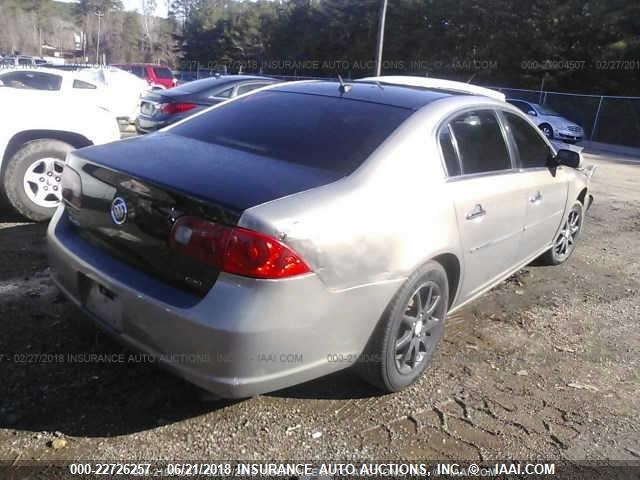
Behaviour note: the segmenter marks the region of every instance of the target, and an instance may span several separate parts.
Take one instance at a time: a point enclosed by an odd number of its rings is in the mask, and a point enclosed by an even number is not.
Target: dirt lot
[[[286,390],[238,402],[213,401],[197,389],[149,364],[92,362],[80,364],[23,354],[115,353],[124,350],[85,322],[81,315],[57,295],[48,278],[43,226],[27,223],[2,205],[0,216],[0,459],[110,459],[273,459],[483,459],[516,458],[637,460],[640,456],[640,375],[639,360],[640,338],[640,166],[589,158],[600,165],[593,184],[596,199],[576,253],[566,265],[554,268],[530,266],[448,320],[448,331],[426,375],[412,388],[400,394],[381,396],[348,371]],[[52,448],[51,443],[56,437],[67,441],[62,448]]]

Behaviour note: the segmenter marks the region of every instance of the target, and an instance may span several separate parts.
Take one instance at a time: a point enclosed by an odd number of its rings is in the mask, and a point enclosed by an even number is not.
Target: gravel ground
[[[398,394],[381,396],[348,371],[286,390],[241,401],[218,401],[151,364],[90,362],[80,364],[56,360],[77,353],[114,354],[125,350],[95,329],[55,291],[48,276],[43,225],[28,224],[2,204],[0,212],[0,460],[108,460],[323,459],[454,459],[463,460],[514,458],[639,460],[640,456],[640,370],[638,365],[640,304],[638,293],[640,282],[640,165],[588,158],[600,166],[592,183],[596,201],[589,213],[578,250],[568,263],[559,267],[529,266],[448,320],[447,332],[426,374],[413,388]]]

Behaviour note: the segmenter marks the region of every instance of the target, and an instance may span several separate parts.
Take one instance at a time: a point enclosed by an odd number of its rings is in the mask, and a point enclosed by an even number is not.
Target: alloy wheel
[[[56,158],[47,157],[47,158],[38,159],[29,166],[24,174],[23,183],[24,190],[27,196],[32,202],[41,207],[50,208],[56,207],[60,202],[62,198],[61,194],[62,186],[62,174],[64,166],[64,161]]]
[[[553,137],[553,132],[550,127],[549,127],[545,125],[541,129],[543,133],[548,139],[552,139]]]
[[[439,337],[436,332],[444,320],[442,304],[442,293],[439,286],[434,281],[429,281],[420,285],[411,296],[408,301],[402,317],[395,340],[394,351],[396,366],[399,372],[403,374],[408,374],[421,367],[421,365],[434,349]]]
[[[575,247],[576,240],[581,227],[582,218],[580,210],[574,208],[570,212],[566,221],[557,236],[553,246],[554,251],[558,258],[563,259],[569,256]]]

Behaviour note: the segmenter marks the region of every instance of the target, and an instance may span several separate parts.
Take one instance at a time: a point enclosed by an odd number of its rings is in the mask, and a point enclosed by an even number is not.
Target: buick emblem
[[[120,197],[116,197],[113,201],[111,205],[110,211],[112,220],[115,224],[120,225],[124,224],[127,220],[128,210],[127,205],[124,199]]]

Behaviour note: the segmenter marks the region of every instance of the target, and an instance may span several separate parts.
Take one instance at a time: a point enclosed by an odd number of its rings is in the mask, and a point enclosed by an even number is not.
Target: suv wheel
[[[43,139],[29,142],[16,152],[9,161],[4,177],[4,187],[7,197],[14,208],[27,218],[36,221],[45,221],[51,218],[62,199],[62,174],[66,156],[74,147],[61,141]]]
[[[356,367],[361,376],[366,380],[384,391],[391,392],[402,390],[415,382],[425,369],[444,331],[444,326],[448,305],[449,290],[446,272],[440,264],[431,260],[408,279],[395,296],[373,334],[362,357]]]

